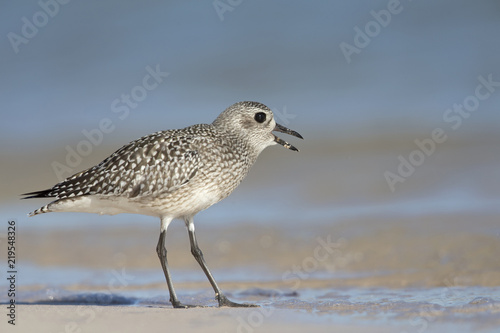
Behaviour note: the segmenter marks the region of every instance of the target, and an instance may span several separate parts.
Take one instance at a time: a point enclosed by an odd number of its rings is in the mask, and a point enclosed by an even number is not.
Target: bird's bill
[[[275,131],[287,134],[303,139],[303,138],[298,132],[294,131],[276,123],[276,125],[273,131]],[[285,141],[275,136],[275,142],[283,146],[288,149],[295,151],[300,151],[292,145]]]

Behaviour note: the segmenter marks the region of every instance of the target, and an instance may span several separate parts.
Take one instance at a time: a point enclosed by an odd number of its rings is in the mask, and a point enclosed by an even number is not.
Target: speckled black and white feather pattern
[[[214,290],[219,306],[242,307],[252,307],[252,304],[241,304],[230,301],[222,292],[209,270],[196,240],[194,218],[196,214],[225,198],[235,189],[244,178],[260,153],[270,145],[279,144],[290,150],[298,151],[295,147],[274,135],[273,130],[302,138],[300,134],[276,123],[271,110],[261,103],[253,102],[239,102],[226,109],[210,124],[195,125],[183,129],[158,132],[143,137],[124,146],[97,165],[74,175],[46,190],[24,194],[31,198],[48,197],[56,200],[32,212],[30,216],[51,212],[83,212],[105,214],[131,213],[155,216],[160,218],[160,236],[156,247],[156,251],[161,263],[170,295],[170,301],[175,309],[193,307],[181,303],[176,295],[167,263],[166,234],[168,226],[174,219],[183,219],[188,230],[192,254],[203,270]]]
[[[60,199],[86,195],[119,196],[126,196],[130,198],[149,195],[157,195],[161,192],[171,192],[184,185],[196,174],[200,162],[198,153],[192,143],[197,139],[189,134],[194,128],[188,128],[184,130],[176,130],[157,132],[133,141],[121,148],[97,165],[74,175],[57,184],[49,190],[33,193],[35,197],[53,197]],[[202,125],[192,126],[201,129]]]
[[[219,185],[225,184],[229,191],[225,198],[239,182],[240,172],[247,174],[243,165],[248,162],[245,151],[234,147],[235,140],[222,135],[215,130],[212,125],[201,124],[192,126],[181,130],[163,131],[151,134],[129,143],[95,166],[74,175],[57,184],[48,190],[30,193],[28,198],[39,197],[52,197],[57,200],[29,214],[34,215],[50,211],[50,206],[59,201],[84,196],[94,196],[103,199],[117,197],[125,197],[138,202],[145,201],[152,201],[156,198],[164,197],[189,183],[192,178],[196,176],[200,168],[205,169],[199,174],[210,175],[226,175],[223,170],[227,169],[230,178],[216,177]],[[237,163],[233,165],[233,172],[230,167],[235,158],[242,159],[243,163]],[[237,182],[233,185],[226,184],[228,179],[233,179]],[[211,180],[204,177],[205,184],[210,186]],[[219,157],[215,161],[211,159],[215,156]],[[206,157],[203,162],[202,156]]]
[[[240,183],[262,150],[269,145],[275,144],[277,139],[271,132],[276,126],[271,111],[264,105],[254,102],[241,102],[233,105],[220,114],[212,124],[200,124],[181,129],[156,132],[131,142],[121,148],[97,165],[74,175],[46,190],[26,194],[30,198],[48,197],[56,199],[30,214],[30,216],[53,211],[76,211],[106,214],[129,213],[137,213],[162,217],[167,216],[174,218],[191,216],[228,196]],[[269,115],[266,123],[257,123],[254,119],[255,112],[264,112]]]

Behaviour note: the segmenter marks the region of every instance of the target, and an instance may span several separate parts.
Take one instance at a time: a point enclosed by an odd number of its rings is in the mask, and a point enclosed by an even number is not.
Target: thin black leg
[[[175,292],[168,267],[167,258],[167,252],[165,244],[166,230],[163,230],[160,235],[156,249],[159,258],[161,263],[168,287],[170,295],[170,301],[174,308],[183,308],[194,307],[196,306],[182,304],[178,299]]]
[[[194,224],[192,219],[187,219],[186,222],[188,229],[192,254],[203,270],[214,290],[216,299],[218,300],[219,306],[238,307],[258,307],[258,305],[248,304],[241,304],[230,301],[222,292],[218,286],[209,269],[208,268],[203,256],[202,252],[198,245],[196,237],[195,232]]]

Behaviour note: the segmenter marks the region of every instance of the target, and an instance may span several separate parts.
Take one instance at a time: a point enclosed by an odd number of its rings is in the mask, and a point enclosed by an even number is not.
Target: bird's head
[[[303,139],[300,134],[281,125],[275,122],[273,112],[266,106],[258,102],[245,101],[236,103],[232,105],[222,112],[213,123],[214,126],[222,130],[237,136],[248,142],[251,147],[254,147],[258,154],[264,149],[269,146],[277,143],[293,151],[299,151],[294,146],[276,136],[273,131],[285,133]]]

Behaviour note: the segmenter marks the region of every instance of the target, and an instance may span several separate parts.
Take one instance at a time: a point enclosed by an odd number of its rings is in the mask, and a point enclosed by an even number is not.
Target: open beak
[[[276,123],[276,125],[273,131],[275,131],[292,135],[301,139],[303,139],[303,137],[297,132],[289,129],[283,126]],[[300,151],[292,145],[285,141],[275,136],[275,142],[283,146],[288,149],[295,151]]]

